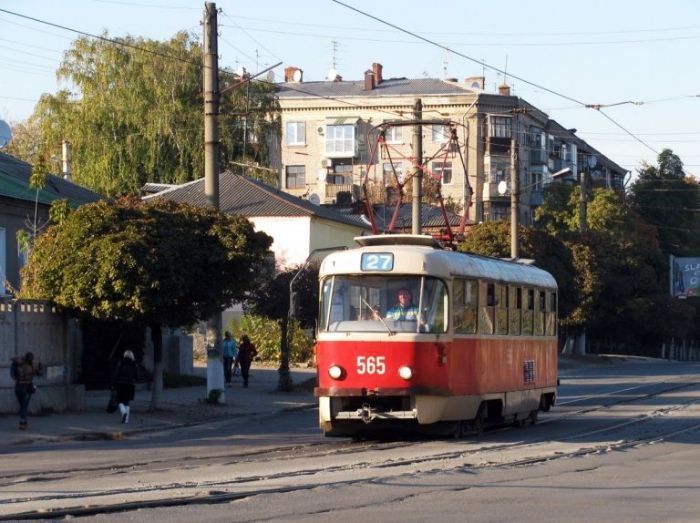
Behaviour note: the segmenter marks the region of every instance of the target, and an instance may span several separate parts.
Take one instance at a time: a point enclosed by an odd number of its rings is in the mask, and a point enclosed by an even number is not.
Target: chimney
[[[284,73],[285,71],[285,82],[298,82],[296,83],[302,82],[303,78],[303,71],[296,67],[291,66],[285,68]]]
[[[466,87],[470,89],[485,90],[485,77],[481,76],[473,76],[471,77],[466,77],[465,80]]]
[[[374,74],[372,70],[366,70],[364,76],[364,90],[373,90],[375,86],[375,79]]]
[[[71,180],[71,144],[67,141],[62,141],[62,164],[63,178],[67,180]]]
[[[506,96],[510,96],[511,94],[510,90],[510,86],[506,84],[501,84],[498,89],[499,95]]]
[[[383,80],[382,73],[383,68],[382,64],[378,63],[373,63],[372,66],[372,70],[374,74],[374,78],[375,86],[377,86],[381,84]]]

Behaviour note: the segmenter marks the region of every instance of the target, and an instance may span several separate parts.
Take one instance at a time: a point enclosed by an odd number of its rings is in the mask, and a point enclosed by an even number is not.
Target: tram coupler
[[[361,419],[365,424],[370,424],[376,416],[375,410],[370,405],[365,403],[357,412]]]

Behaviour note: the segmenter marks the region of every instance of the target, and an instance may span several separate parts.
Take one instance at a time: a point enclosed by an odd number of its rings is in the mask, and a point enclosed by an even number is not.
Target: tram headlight
[[[343,368],[337,365],[333,365],[329,367],[328,372],[329,376],[333,379],[341,379],[344,374]]]
[[[411,367],[407,366],[401,366],[398,371],[400,377],[405,380],[408,380],[412,378],[413,374]]]

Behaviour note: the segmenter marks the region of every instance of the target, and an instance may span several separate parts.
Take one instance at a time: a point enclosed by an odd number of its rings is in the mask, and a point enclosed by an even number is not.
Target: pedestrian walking
[[[223,360],[225,381],[226,385],[231,386],[232,382],[232,366],[238,354],[238,351],[236,342],[231,336],[231,332],[226,331],[224,336],[223,345]]]
[[[238,360],[240,365],[241,373],[243,380],[243,387],[248,387],[249,371],[251,364],[257,353],[256,347],[250,340],[248,336],[244,334],[241,338],[241,341],[239,345]]]
[[[126,350],[123,355],[117,367],[112,383],[112,387],[116,392],[118,407],[121,414],[121,421],[124,425],[129,422],[130,412],[130,402],[134,399],[135,391],[135,385],[138,375],[134,354],[131,350]]]
[[[43,367],[40,362],[34,360],[34,356],[32,352],[27,352],[24,357],[19,357],[13,358],[11,366],[11,376],[15,382],[15,395],[19,403],[19,430],[26,430],[28,427],[28,411],[31,397],[36,391],[36,387],[33,382],[34,377],[43,375]]]

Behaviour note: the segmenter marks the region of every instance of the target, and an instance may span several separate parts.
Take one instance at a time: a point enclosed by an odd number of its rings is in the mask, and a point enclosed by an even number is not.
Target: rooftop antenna
[[[339,42],[334,39],[331,41],[332,55],[332,66],[327,75],[326,80],[331,82],[335,82],[338,77],[336,54],[338,50],[339,46]]]
[[[507,84],[507,77],[508,59],[508,55],[506,55],[505,64],[504,75],[503,84]]]

